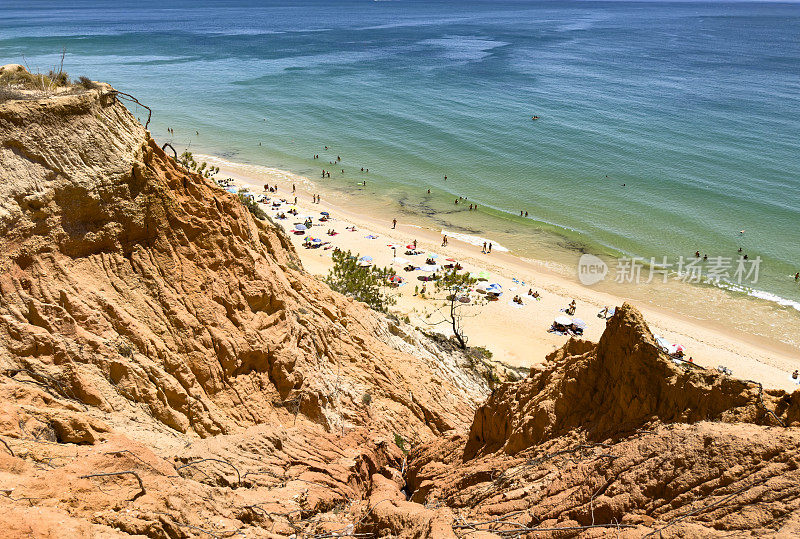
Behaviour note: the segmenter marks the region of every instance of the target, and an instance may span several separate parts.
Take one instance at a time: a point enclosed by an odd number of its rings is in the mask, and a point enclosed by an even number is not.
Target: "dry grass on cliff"
[[[72,81],[67,73],[60,70],[50,70],[47,74],[39,73],[31,73],[26,70],[5,70],[0,72],[0,102],[13,99],[34,99],[49,96],[55,93],[79,93],[93,88],[97,85],[87,77],[82,76]]]

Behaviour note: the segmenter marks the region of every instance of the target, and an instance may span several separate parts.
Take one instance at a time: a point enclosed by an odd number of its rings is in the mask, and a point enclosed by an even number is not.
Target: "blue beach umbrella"
[[[307,227],[303,224],[297,224],[293,227],[298,231],[303,231],[307,230]]]

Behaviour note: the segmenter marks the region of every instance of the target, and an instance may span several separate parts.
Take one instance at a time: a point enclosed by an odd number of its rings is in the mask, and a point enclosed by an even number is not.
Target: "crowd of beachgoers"
[[[347,195],[324,190],[323,184],[285,171],[215,160],[222,165],[224,178],[214,180],[222,189],[252,197],[268,216],[288,232],[308,272],[323,277],[332,268],[332,250],[351,251],[361,265],[392,268],[389,285],[397,301],[391,310],[420,328],[448,334],[447,324],[442,324],[443,295],[435,284],[448,270],[469,274],[475,281],[457,295],[464,308],[463,326],[470,345],[488,348],[499,360],[522,368],[537,363],[571,337],[598,340],[614,310],[625,298],[587,289],[562,277],[535,268],[489,238],[420,226],[409,214],[393,219],[366,214],[360,206],[348,206]],[[800,381],[793,377],[796,364],[788,357],[784,358],[750,343],[698,325],[695,321],[682,319],[667,311],[649,310],[643,307],[660,348],[675,361],[718,370],[741,377],[763,380],[766,386],[790,388]],[[456,202],[466,204],[463,196]],[[365,187],[366,179],[357,184]]]
[[[435,311],[442,298],[442,294],[436,295],[435,283],[448,272],[467,273],[471,278],[471,283],[456,292],[456,299],[462,304],[489,307],[481,309],[480,316],[525,317],[524,308],[542,301],[544,293],[530,282],[514,277],[508,279],[495,274],[456,255],[452,256],[436,251],[448,248],[451,240],[447,233],[442,234],[439,248],[422,247],[413,235],[400,242],[397,235],[383,236],[338,216],[329,208],[321,206],[321,194],[312,193],[309,200],[302,201],[297,186],[293,184],[282,192],[278,184],[264,184],[262,194],[241,185],[231,178],[216,181],[222,187],[233,193],[241,192],[255,200],[275,222],[279,222],[292,237],[299,251],[319,252],[319,259],[330,260],[330,251],[341,249],[351,250],[359,265],[366,267],[383,264],[393,270],[387,277],[386,285],[399,297],[408,297],[411,302],[400,302],[400,307],[417,311],[419,302],[428,302],[430,308],[428,312]],[[548,327],[545,323],[540,330],[556,336],[569,337],[583,337],[590,325],[578,315],[578,301],[572,300],[552,312]],[[682,344],[674,343],[655,333],[655,339],[659,347],[677,363],[694,363],[694,358]],[[614,315],[614,307],[604,306],[599,311],[590,313],[589,319],[599,319],[595,324],[601,331],[605,321]],[[473,242],[476,253],[490,257],[494,246],[491,240]],[[717,365],[717,370],[732,375],[732,370],[724,365]],[[398,231],[398,219],[392,219],[390,231]],[[490,312],[493,304],[502,305],[496,313]],[[587,306],[582,309],[587,312],[591,307]]]

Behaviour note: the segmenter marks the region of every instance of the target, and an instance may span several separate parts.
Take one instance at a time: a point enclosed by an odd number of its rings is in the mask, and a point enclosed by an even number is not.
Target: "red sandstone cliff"
[[[441,352],[423,336],[335,293],[304,273],[294,251],[278,226],[253,219],[235,197],[175,165],[105,84],[97,89],[51,98],[0,102],[0,403],[0,435],[5,443],[1,503],[19,534],[63,534],[50,524],[62,521],[77,534],[111,533],[111,529],[154,536],[189,536],[231,528],[266,534],[343,527],[354,518],[352,514],[318,525],[328,510],[358,510],[377,473],[389,478],[399,494],[403,461],[393,435],[418,442],[469,422],[486,389],[479,375],[461,368],[466,358]],[[78,479],[85,474],[136,471],[146,492],[131,502],[137,483],[133,474]],[[217,458],[195,466],[179,467],[204,458]]]
[[[522,381],[498,385],[488,400],[484,384],[462,355],[443,352],[421,334],[340,296],[304,273],[289,242],[275,224],[254,220],[236,198],[174,164],[105,84],[94,90],[65,92],[57,97],[0,102],[0,524],[0,536],[108,537],[126,535],[157,537],[427,537],[706,536],[796,536],[800,529],[800,395],[763,390],[757,385],[674,363],[660,354],[641,315],[629,305],[617,310],[600,342],[570,341]],[[416,443],[408,457],[399,446],[400,438]]]

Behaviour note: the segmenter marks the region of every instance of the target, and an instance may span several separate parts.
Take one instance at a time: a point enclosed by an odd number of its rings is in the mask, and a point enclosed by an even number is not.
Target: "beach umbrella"
[[[572,318],[572,323],[573,327],[583,330],[584,330],[588,327],[587,326],[586,322],[581,319],[577,318]]]
[[[430,272],[432,273],[437,271],[441,268],[437,265],[434,264],[430,265],[424,265],[420,266],[419,270],[426,272]]]
[[[237,193],[238,189],[236,187],[232,186],[229,187],[228,186],[226,190],[230,193],[234,193],[233,194]]]
[[[403,277],[402,277],[398,275],[391,275],[388,277],[388,281],[392,283],[401,283],[404,281]]]
[[[475,286],[475,290],[478,292],[482,293],[486,293],[487,287],[488,287],[488,283],[484,282],[480,282]]]
[[[317,243],[315,244],[322,243],[322,239],[318,238],[314,238],[310,241],[313,243]]]
[[[567,316],[562,315],[555,318],[554,321],[555,324],[564,326],[568,326],[572,324],[572,319]]]
[[[495,294],[499,295],[502,294],[502,288],[499,284],[495,283],[492,283],[486,287],[486,293],[489,294]]]
[[[373,257],[371,256],[364,256],[359,259],[360,262],[371,262],[373,261]]]
[[[470,302],[470,298],[469,295],[460,295],[462,296],[458,296],[457,300],[462,303],[468,303]]]
[[[324,216],[328,216],[330,215],[329,212],[325,211],[323,211],[319,213]]]
[[[295,230],[300,231],[306,231],[307,229],[307,227],[303,224],[295,224],[294,226]]]
[[[456,262],[456,259],[452,258],[446,258],[446,261],[451,262]]]
[[[476,274],[471,274],[471,277],[472,276],[478,280],[483,281],[488,281],[489,277],[489,273],[485,271],[481,271]]]
[[[401,257],[395,257],[391,260],[393,264],[405,265],[410,263],[411,261],[405,258]]]
[[[429,253],[428,256],[428,258],[435,259],[439,257],[439,255],[435,253]]]
[[[406,246],[407,249],[411,249],[412,250],[416,248],[413,244],[410,244]]]

